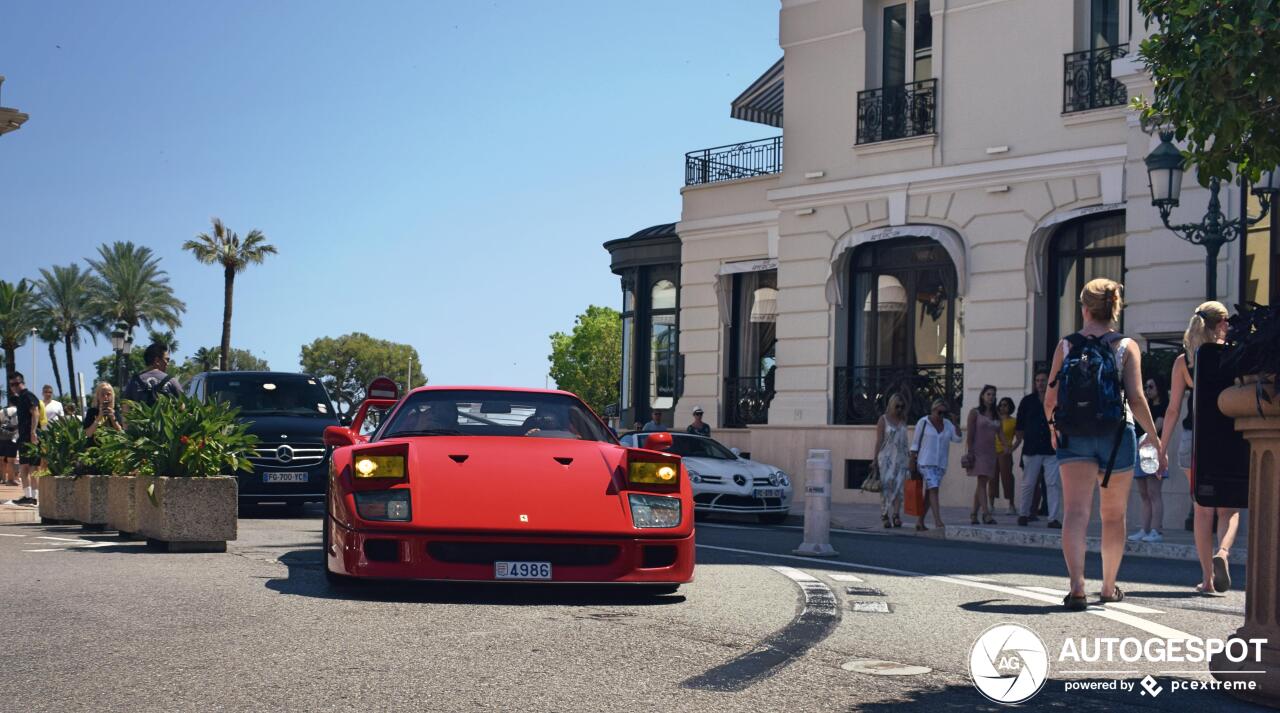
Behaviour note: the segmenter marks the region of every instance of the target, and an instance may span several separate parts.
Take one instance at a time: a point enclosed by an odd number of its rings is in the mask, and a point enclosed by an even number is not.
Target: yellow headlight
[[[678,467],[672,464],[648,462],[631,462],[629,468],[629,480],[633,483],[667,485],[676,484],[678,473]]]
[[[405,459],[401,456],[357,456],[353,465],[355,478],[403,478],[405,473]]]

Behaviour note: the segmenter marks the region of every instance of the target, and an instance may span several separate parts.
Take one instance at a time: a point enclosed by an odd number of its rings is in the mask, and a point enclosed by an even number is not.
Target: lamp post
[[[1209,182],[1210,197],[1207,211],[1199,223],[1170,224],[1169,218],[1173,208],[1178,206],[1184,169],[1183,154],[1172,144],[1173,132],[1168,130],[1160,130],[1161,143],[1145,158],[1153,207],[1158,209],[1164,226],[1184,241],[1204,246],[1206,250],[1206,300],[1217,300],[1217,259],[1222,246],[1242,237],[1249,227],[1266,217],[1269,207],[1269,194],[1259,193],[1263,213],[1255,217],[1242,216],[1240,221],[1229,221],[1220,208],[1220,179],[1213,177]]]
[[[132,349],[132,332],[124,322],[117,324],[116,329],[111,332],[110,337],[112,347],[116,355],[116,374],[118,386],[122,391],[125,386],[125,354],[130,353]]]
[[[1280,275],[1280,223],[1274,215],[1269,224],[1269,237],[1268,254],[1270,293],[1267,297],[1269,305],[1277,305],[1280,301],[1280,284],[1276,283]],[[1253,194],[1264,204],[1280,199],[1280,165],[1271,170],[1263,172],[1259,180],[1253,187]]]

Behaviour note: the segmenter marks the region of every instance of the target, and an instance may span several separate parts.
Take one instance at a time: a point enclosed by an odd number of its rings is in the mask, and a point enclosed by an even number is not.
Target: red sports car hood
[[[551,438],[473,437],[436,436],[410,439],[409,475],[412,491],[412,512],[414,525],[436,529],[597,534],[634,533],[619,487],[624,483],[613,475],[623,461],[625,449],[611,444]]]

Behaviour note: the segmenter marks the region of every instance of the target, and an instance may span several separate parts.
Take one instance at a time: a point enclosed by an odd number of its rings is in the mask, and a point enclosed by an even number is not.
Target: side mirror
[[[736,456],[741,457],[741,453],[742,453],[740,449],[736,447],[733,447],[729,450]]]
[[[671,448],[672,444],[672,435],[668,432],[653,432],[648,435],[644,442],[644,448],[649,450],[660,451],[665,451]]]
[[[350,429],[344,426],[327,426],[323,433],[323,441],[326,446],[336,448],[354,445],[356,443],[355,438]]]

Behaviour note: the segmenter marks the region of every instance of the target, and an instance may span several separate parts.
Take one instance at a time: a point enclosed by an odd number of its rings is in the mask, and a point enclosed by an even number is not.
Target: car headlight
[[[775,471],[770,476],[770,481],[771,485],[779,487],[790,487],[790,482],[789,477],[782,471]]]
[[[691,482],[697,484],[702,482],[701,474],[686,466],[686,470],[689,476]]]
[[[405,474],[405,457],[397,455],[357,455],[353,464],[354,476],[359,479],[372,478],[403,478]]]
[[[356,492],[354,496],[358,515],[364,520],[389,521],[411,521],[410,490],[403,488],[390,489],[392,490]]]
[[[628,478],[632,484],[657,485],[675,485],[678,481],[678,464],[673,464],[661,462],[633,461],[629,463]]]
[[[638,528],[670,528],[679,526],[681,522],[681,503],[679,498],[673,497],[650,495],[633,493],[629,495],[630,505],[634,526]]]

